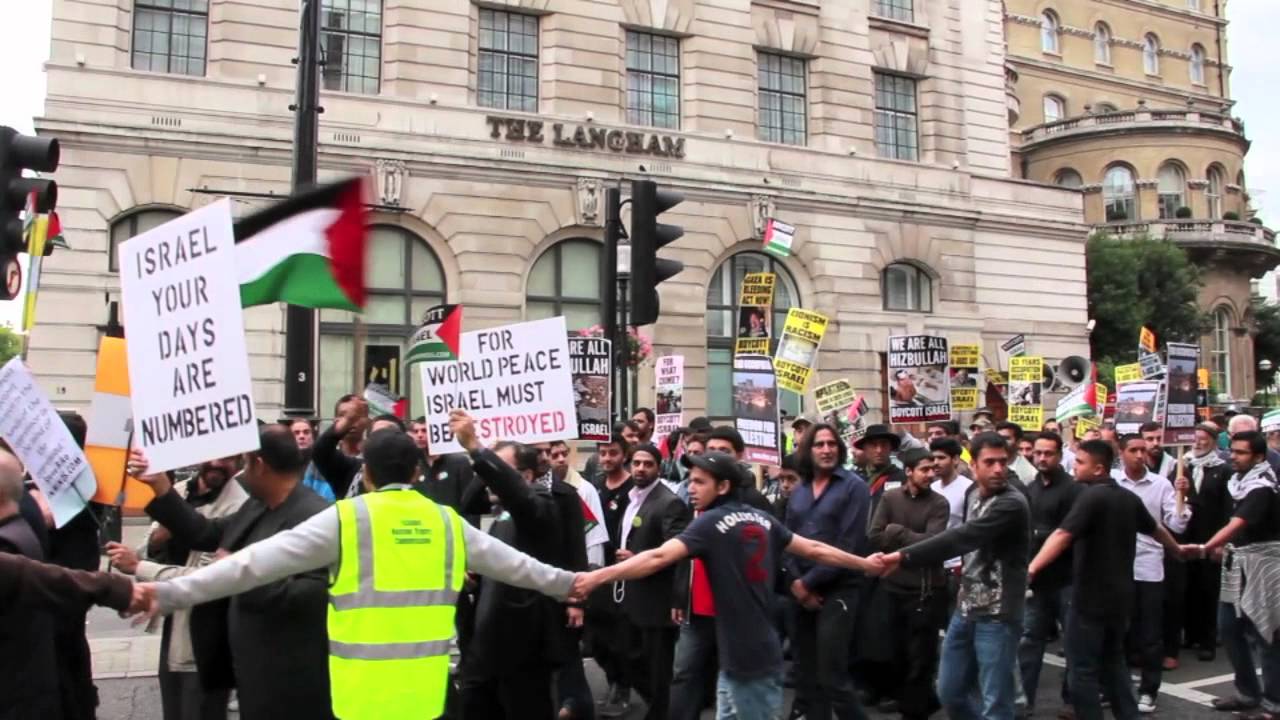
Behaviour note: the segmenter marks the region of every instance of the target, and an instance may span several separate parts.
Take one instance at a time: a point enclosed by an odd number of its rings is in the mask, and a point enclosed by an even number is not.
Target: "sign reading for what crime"
[[[145,452],[155,473],[257,449],[259,442],[234,252],[230,199],[223,199],[126,241],[119,246],[122,304],[128,334],[128,364],[136,442]]]
[[[443,363],[419,363],[430,445],[433,454],[464,452],[448,427],[448,413],[454,409],[466,410],[475,420],[478,439],[487,446],[500,439],[528,443],[576,438],[578,430],[570,359],[564,317],[551,318],[465,333],[461,336],[460,361]]]

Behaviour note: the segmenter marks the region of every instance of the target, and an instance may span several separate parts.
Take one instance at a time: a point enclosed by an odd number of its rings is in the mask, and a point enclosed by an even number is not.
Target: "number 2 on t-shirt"
[[[767,539],[768,541],[767,530],[758,524],[748,524],[743,526],[741,533],[741,539],[747,547],[752,548],[746,562],[745,575],[748,582],[757,583],[762,583],[769,580],[769,575],[763,565],[768,548]]]

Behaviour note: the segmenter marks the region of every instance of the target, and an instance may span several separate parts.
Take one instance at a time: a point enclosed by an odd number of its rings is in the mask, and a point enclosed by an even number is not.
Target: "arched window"
[[[1205,50],[1200,44],[1194,44],[1191,49],[1190,58],[1190,68],[1189,70],[1191,83],[1198,85],[1205,85]]]
[[[1051,11],[1046,11],[1042,14],[1041,21],[1041,34],[1042,52],[1059,54],[1059,34],[1060,24],[1056,14]]]
[[[1143,56],[1144,70],[1147,75],[1159,75],[1160,72],[1159,59],[1160,46],[1158,38],[1153,34],[1148,33],[1144,38],[1143,49]]]
[[[1223,306],[1213,311],[1213,330],[1210,346],[1210,374],[1212,390],[1218,394],[1231,394],[1231,313],[1229,308]]]
[[[1184,206],[1186,182],[1185,173],[1179,165],[1173,162],[1165,162],[1158,171],[1158,205],[1159,219],[1175,219],[1178,209]]]
[[[1110,29],[1105,23],[1100,22],[1095,26],[1094,41],[1095,62],[1099,64],[1111,65],[1111,51],[1112,35]]]
[[[401,362],[407,339],[427,309],[445,301],[446,284],[441,264],[424,240],[402,227],[376,224],[370,230],[366,259],[365,279],[368,295],[362,318],[363,342],[358,347],[353,313],[347,311],[320,310],[320,412],[327,416],[338,398],[347,393],[360,392],[368,382],[376,381],[387,385],[393,393],[408,398],[411,416],[422,415],[422,400],[415,373],[404,373]],[[364,369],[364,377],[355,378],[356,352],[361,352],[360,364]]]
[[[1135,186],[1133,172],[1127,166],[1112,166],[1105,174],[1103,186],[1103,192],[1105,208],[1105,217],[1107,222],[1115,222],[1138,219],[1135,212]]]
[[[1077,189],[1083,186],[1083,181],[1081,175],[1073,169],[1066,168],[1057,172],[1054,179],[1054,184],[1063,187]]]
[[[1222,196],[1224,184],[1224,174],[1221,167],[1215,165],[1209,168],[1207,174],[1207,182],[1205,191],[1210,219],[1219,219],[1222,215]]]
[[[1065,117],[1065,101],[1061,98],[1055,95],[1050,94],[1045,96],[1043,101],[1044,123],[1050,123],[1057,122]]]
[[[748,272],[771,272],[776,274],[772,324],[770,331],[772,353],[775,349],[789,308],[803,306],[793,278],[782,264],[770,256],[753,251],[734,254],[717,268],[708,285],[706,301],[707,351],[707,415],[714,418],[727,418],[733,415],[732,365],[739,312],[738,302],[743,278]],[[801,408],[801,397],[791,392],[779,392],[779,406],[792,414],[798,414]]]
[[[932,312],[932,279],[927,273],[917,266],[907,263],[895,263],[886,267],[882,273],[882,289],[883,305],[885,310],[928,312]]]
[[[110,272],[118,272],[118,248],[119,244],[133,237],[153,229],[182,215],[181,211],[168,208],[144,208],[132,212],[119,218],[111,225],[108,251],[109,255],[108,262]]]
[[[533,320],[564,315],[569,331],[582,329],[601,323],[601,308],[600,268],[602,245],[588,239],[572,239],[555,244],[540,256],[533,266],[527,281],[526,298],[526,319]]]

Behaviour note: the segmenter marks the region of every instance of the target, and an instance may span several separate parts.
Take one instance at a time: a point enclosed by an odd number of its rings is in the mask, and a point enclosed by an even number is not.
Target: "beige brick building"
[[[848,377],[878,409],[883,401],[882,354],[892,333],[937,332],[957,342],[979,342],[993,363],[1001,340],[1025,332],[1031,352],[1054,360],[1088,351],[1081,193],[1011,178],[1001,3],[997,0],[503,0],[324,0],[326,60],[320,138],[321,177],[362,174],[374,177],[378,198],[365,343],[396,353],[423,309],[444,299],[465,304],[468,329],[564,313],[573,328],[598,322],[602,189],[618,181],[647,176],[687,197],[671,214],[687,231],[665,254],[685,262],[685,271],[661,287],[663,318],[649,332],[658,351],[686,356],[686,415],[728,416],[734,306],[742,272],[768,267],[781,273],[777,305],[812,308],[833,318],[821,353],[817,383]],[[289,191],[297,0],[55,0],[47,106],[36,127],[63,142],[60,208],[71,249],[48,261],[31,353],[57,403],[84,408],[91,394],[96,343],[119,288],[111,252],[117,241],[226,192],[246,207]],[[283,306],[246,313],[259,411],[267,417],[282,406]],[[356,328],[344,313],[319,314],[319,408],[325,410],[354,384]],[[764,221],[771,216],[798,227],[792,257],[773,261],[759,252]],[[652,396],[650,370],[640,378],[642,400]],[[406,377],[400,391],[419,402]]]
[[[1210,369],[1216,400],[1247,399],[1253,395],[1255,366],[1251,342],[1250,282],[1280,263],[1273,231],[1254,221],[1248,197],[1244,159],[1250,145],[1242,122],[1232,116],[1225,18],[1219,0],[1007,0],[1005,17],[1014,171],[1019,177],[1083,190],[1086,219],[1096,227],[1121,235],[1147,233],[1179,242],[1203,270],[1202,308],[1210,317],[1210,326],[1202,339],[1202,363]]]

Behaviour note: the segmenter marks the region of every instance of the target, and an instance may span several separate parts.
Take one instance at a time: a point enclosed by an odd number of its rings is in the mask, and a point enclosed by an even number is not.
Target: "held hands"
[[[581,572],[575,574],[573,584],[568,599],[570,602],[579,603],[584,602],[587,598],[602,582],[601,571],[597,570],[590,572]]]
[[[823,600],[820,595],[810,592],[801,579],[796,579],[791,586],[791,592],[801,606],[808,610],[815,611],[821,608]]]
[[[479,448],[480,444],[477,438],[473,419],[469,414],[462,410],[455,409],[450,412],[449,417],[450,431],[461,446],[469,452]]]
[[[134,617],[132,625],[136,627],[149,622],[160,613],[155,583],[142,583],[134,582],[132,589],[132,595],[129,607],[120,615],[124,617]]]
[[[166,473],[152,474],[148,474],[149,462],[141,448],[134,448],[130,450],[126,465],[126,470],[130,476],[151,487],[157,497],[165,494],[173,487]]]
[[[901,552],[888,553],[876,553],[865,559],[868,564],[867,568],[864,572],[868,574],[880,576],[886,576],[895,572],[899,569],[902,559]]]
[[[128,547],[120,543],[114,542],[109,542],[106,546],[107,554],[110,559],[110,563],[123,573],[131,575],[135,574],[139,563],[139,559],[135,551]]]

